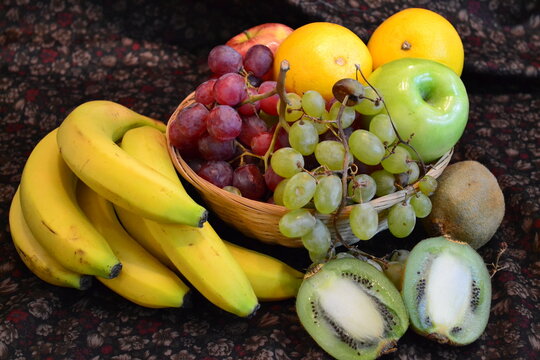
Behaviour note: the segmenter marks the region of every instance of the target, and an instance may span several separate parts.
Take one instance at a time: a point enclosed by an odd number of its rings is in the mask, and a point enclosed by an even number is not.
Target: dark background
[[[166,122],[180,101],[209,75],[206,62],[207,51],[247,28],[265,22],[282,22],[294,28],[313,21],[339,22],[357,33],[366,42],[379,23],[404,7],[426,7],[446,17],[457,28],[465,47],[465,67],[462,77],[470,95],[470,121],[452,160],[475,159],[491,169],[505,194],[506,215],[496,236],[479,251],[487,263],[493,262],[504,241],[510,246],[500,261],[504,269],[494,276],[491,318],[484,335],[473,344],[460,348],[437,345],[409,331],[400,341],[398,350],[387,359],[537,359],[540,351],[539,173],[540,71],[540,6],[538,1],[360,1],[104,1],[53,1],[4,0],[0,5],[0,359],[330,359],[302,329],[294,311],[294,300],[266,304],[250,319],[239,319],[216,308],[196,295],[191,309],[151,310],[131,304],[97,283],[86,292],[49,286],[30,273],[17,256],[8,229],[8,210],[26,159],[33,147],[46,133],[55,128],[74,107],[88,100],[105,99],[119,102],[139,112]],[[240,235],[212,216],[211,221],[224,238],[271,254],[302,270],[309,263],[305,251],[267,245]],[[426,235],[419,226],[407,240],[395,240],[385,232],[365,244],[364,248],[380,256],[393,248],[409,248]]]

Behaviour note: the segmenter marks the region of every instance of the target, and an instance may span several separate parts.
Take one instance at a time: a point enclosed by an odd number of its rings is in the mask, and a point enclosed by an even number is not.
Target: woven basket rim
[[[224,197],[248,207],[269,212],[288,212],[289,210],[283,206],[246,198],[222,189],[197,175],[185,161],[182,157],[179,152],[169,141],[169,128],[172,121],[177,115],[179,111],[191,104],[194,100],[194,93],[191,93],[181,102],[170,117],[167,124],[166,133],[167,145],[171,159],[172,159],[176,168],[180,167],[182,175],[200,191],[209,191],[217,193]],[[369,201],[374,207],[378,211],[386,209],[398,202],[404,200],[415,191],[418,186],[418,181],[413,184],[409,185],[402,189],[390,194],[375,198]],[[425,173],[437,179],[450,161],[453,154],[453,148],[451,148]],[[341,215],[348,215],[354,205],[348,205],[342,209]],[[316,214],[322,218],[326,218],[333,215]]]
[[[198,176],[182,157],[179,152],[171,143],[169,139],[169,133],[170,125],[180,111],[194,101],[194,93],[190,93],[178,106],[169,119],[166,129],[167,148],[173,164],[182,177],[196,189],[213,212],[220,218],[246,236],[270,244],[276,244],[288,247],[299,247],[303,246],[300,238],[286,238],[279,230],[279,219],[290,210],[283,206],[246,198],[224,190]],[[375,208],[379,215],[379,221],[377,233],[387,229],[386,209],[404,200],[417,191],[419,179],[415,183],[388,195],[377,197],[368,202]],[[351,244],[359,240],[352,232],[348,222],[348,218],[353,208],[354,204],[342,208],[337,217],[333,214],[321,214],[312,209],[308,209],[320,220],[327,225],[331,233],[339,232],[341,238]],[[434,165],[430,165],[427,174],[437,179],[449,163],[453,153],[453,147],[439,159]]]

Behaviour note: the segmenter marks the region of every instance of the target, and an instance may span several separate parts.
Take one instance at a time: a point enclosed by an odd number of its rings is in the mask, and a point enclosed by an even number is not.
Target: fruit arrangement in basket
[[[263,24],[211,49],[207,60],[213,77],[200,84],[178,107],[166,125],[109,101],[92,101],[79,106],[35,147],[26,164],[10,210],[10,227],[15,247],[30,270],[49,284],[86,290],[94,278],[132,302],[149,307],[180,307],[191,287],[218,307],[241,317],[255,313],[260,302],[296,297],[296,307],[301,324],[322,348],[337,359],[372,359],[391,351],[408,328],[439,342],[465,346],[482,334],[489,317],[491,286],[487,267],[475,250],[491,238],[504,215],[504,200],[492,175],[478,163],[468,162],[451,165],[452,171],[444,172],[468,119],[468,97],[460,76],[464,54],[456,30],[439,15],[423,9],[408,9],[389,18],[375,31],[367,46],[351,31],[337,24],[311,23],[294,30],[282,24]],[[313,264],[304,274],[278,260],[222,240],[207,221],[208,211],[188,195],[174,168],[199,191],[212,211],[251,238],[287,246],[304,246]],[[411,251],[397,250],[381,259],[362,251],[362,241],[386,229],[398,239],[409,236],[419,217],[436,236],[419,242]],[[412,20],[431,25],[425,29],[440,36],[406,35]],[[398,52],[380,45],[396,39],[396,26],[405,38]],[[481,207],[494,209],[478,220]]]

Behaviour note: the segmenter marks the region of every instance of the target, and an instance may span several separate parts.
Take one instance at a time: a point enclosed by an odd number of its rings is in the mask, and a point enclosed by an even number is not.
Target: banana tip
[[[253,318],[256,314],[260,307],[260,305],[258,302],[255,307],[253,309],[246,317],[248,319]]]
[[[122,268],[122,264],[121,263],[117,263],[112,267],[110,272],[109,275],[109,279],[112,279],[116,277],[120,274]]]
[[[204,223],[208,221],[208,211],[206,210],[205,209],[201,216],[197,227],[202,228]]]

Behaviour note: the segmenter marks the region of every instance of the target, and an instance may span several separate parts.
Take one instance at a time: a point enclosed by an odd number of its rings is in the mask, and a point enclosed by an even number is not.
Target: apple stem
[[[377,96],[377,100],[381,101],[389,118],[392,127],[395,133],[398,140],[397,144],[402,143],[413,151],[418,159],[421,165],[421,174],[422,176],[426,174],[427,170],[426,166],[424,162],[417,151],[409,142],[404,140],[399,133],[392,118],[385,101],[376,88],[372,86],[364,75],[359,65],[355,64],[357,70],[360,74],[368,86],[374,91]]]

